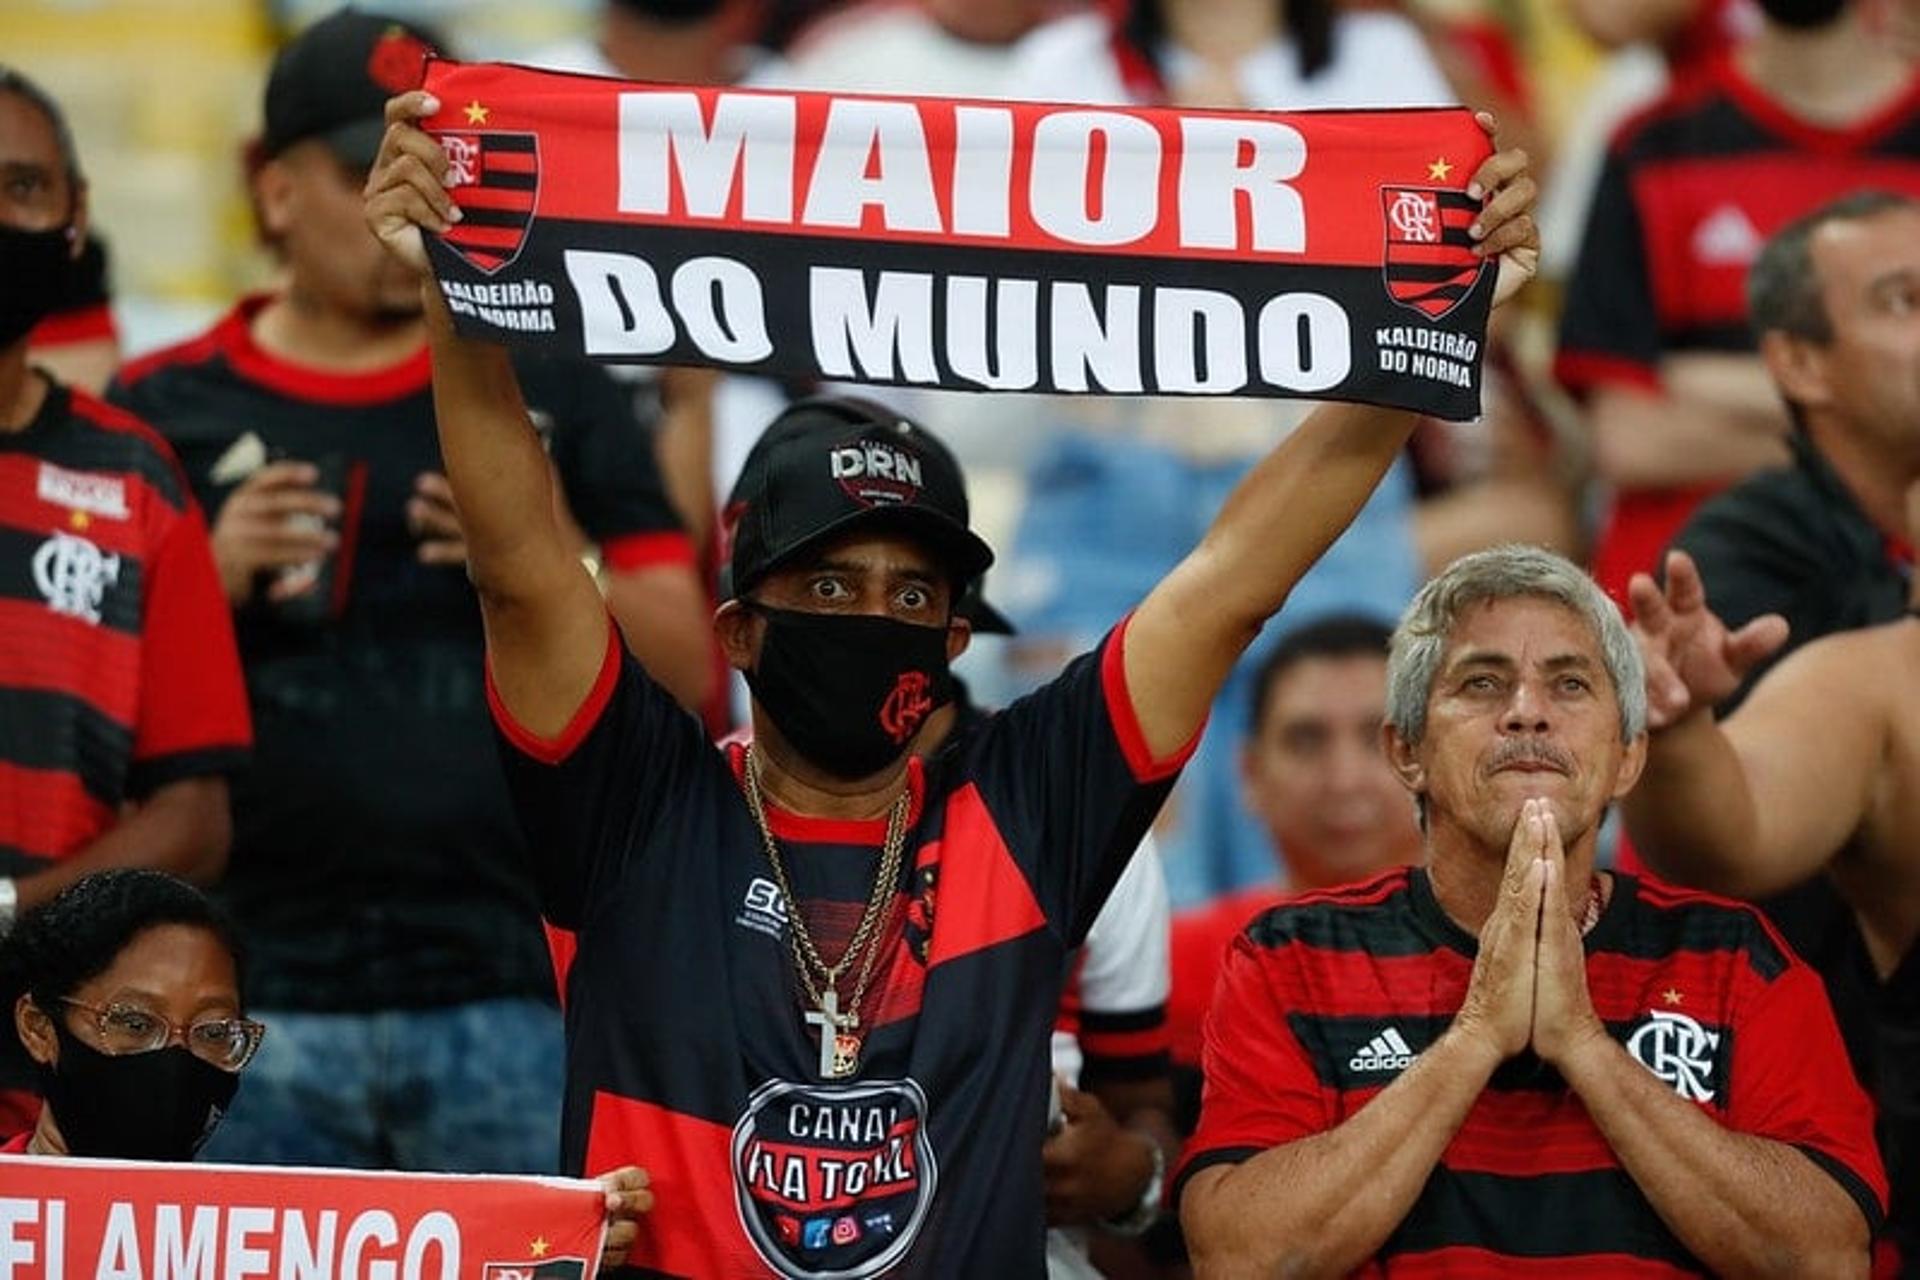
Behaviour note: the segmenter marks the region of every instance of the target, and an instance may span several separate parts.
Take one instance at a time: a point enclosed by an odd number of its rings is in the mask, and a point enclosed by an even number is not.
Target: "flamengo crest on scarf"
[[[1465,231],[1479,205],[1463,189],[1491,146],[1466,109],[1269,113],[1112,108],[631,84],[602,78],[433,60],[424,85],[443,105],[424,125],[446,150],[461,223],[426,242],[461,333],[599,361],[709,366],[774,375],[962,389],[1067,393],[1235,395],[1371,401],[1459,420],[1477,415],[1492,276]]]

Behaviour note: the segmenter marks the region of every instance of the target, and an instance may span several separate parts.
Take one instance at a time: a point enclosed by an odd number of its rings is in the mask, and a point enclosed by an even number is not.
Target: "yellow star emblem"
[[[1677,1006],[1683,1003],[1684,996],[1676,988],[1670,987],[1661,995],[1667,1005]]]
[[[491,110],[474,100],[463,109],[469,124],[486,124]]]
[[[1435,181],[1444,181],[1448,179],[1453,166],[1443,157],[1433,162],[1428,166],[1429,172],[1429,179]]]
[[[544,1258],[552,1246],[542,1237],[536,1237],[530,1242],[529,1249],[534,1258]]]
[[[69,521],[74,530],[86,530],[91,522],[88,513],[79,510],[75,510],[70,513]]]

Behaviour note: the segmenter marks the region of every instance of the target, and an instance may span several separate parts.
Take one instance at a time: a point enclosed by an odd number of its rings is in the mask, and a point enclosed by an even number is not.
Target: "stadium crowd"
[[[25,1155],[599,1177],[607,1190],[608,1274],[709,1276],[1920,1275],[1920,780],[1920,598],[1920,1],[1894,0],[579,0],[516,38],[479,22],[484,0],[247,4],[272,41],[218,147],[237,172],[249,228],[226,227],[237,297],[165,297],[162,236],[100,193],[90,155],[138,151],[136,128],[70,99],[27,1],[0,16],[0,999],[0,1170]],[[420,76],[432,52],[650,82],[1244,111],[1469,106],[1493,147],[1471,176],[1473,250],[1493,280],[1482,417],[1459,424],[1372,405],[1210,397],[986,395],[580,362],[494,346],[458,332],[424,247],[466,217]],[[858,1147],[872,1126],[886,1139],[824,1195],[746,1150]],[[820,464],[851,449],[889,483],[864,490]],[[190,218],[223,219],[212,188],[186,200]]]

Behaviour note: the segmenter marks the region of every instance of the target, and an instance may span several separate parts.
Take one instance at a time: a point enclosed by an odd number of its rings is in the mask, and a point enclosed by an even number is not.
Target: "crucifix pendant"
[[[818,997],[818,1011],[805,1013],[804,1022],[819,1029],[820,1035],[819,1075],[823,1079],[842,1079],[852,1076],[857,1069],[860,1041],[852,1032],[859,1022],[855,1015],[838,1013],[838,991],[828,986]]]

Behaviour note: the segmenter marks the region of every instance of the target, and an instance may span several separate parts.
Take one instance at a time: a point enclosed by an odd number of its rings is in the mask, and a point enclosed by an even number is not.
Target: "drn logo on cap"
[[[726,505],[732,529],[730,593],[745,593],[768,573],[841,536],[883,526],[919,542],[962,588],[992,565],[993,552],[970,528],[964,480],[956,458],[929,432],[877,403],[853,397],[822,395],[793,403],[772,422],[749,454]]]
[[[829,454],[830,473],[849,497],[867,506],[885,503],[910,503],[916,501],[924,484],[921,460],[917,455],[889,442],[867,439],[855,444],[833,448]]]

